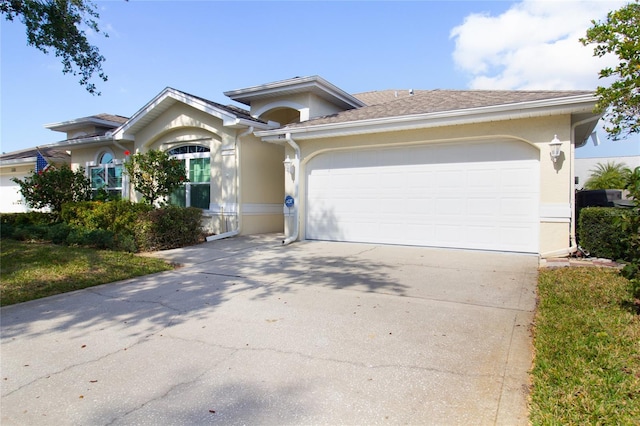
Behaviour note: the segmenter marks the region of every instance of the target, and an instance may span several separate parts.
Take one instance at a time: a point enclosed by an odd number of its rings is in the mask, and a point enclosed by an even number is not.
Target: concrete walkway
[[[174,271],[106,285],[1,309],[1,425],[250,424],[342,424],[527,425],[528,371],[532,361],[530,326],[533,317],[538,260],[536,256],[343,243],[304,242],[282,247],[278,236],[270,235],[219,241],[156,254],[185,266]]]

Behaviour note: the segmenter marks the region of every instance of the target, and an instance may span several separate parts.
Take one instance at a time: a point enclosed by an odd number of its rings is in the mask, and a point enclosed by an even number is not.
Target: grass
[[[630,282],[613,270],[594,268],[567,268],[541,271],[539,278],[539,304],[535,322],[534,338],[535,358],[532,374],[532,386],[530,420],[533,425],[637,425],[640,421],[640,317],[632,293]]]
[[[173,266],[161,260],[138,256],[123,252],[90,249],[85,247],[72,247],[41,243],[26,243],[3,238],[0,244],[0,305],[4,306],[125,279],[173,269]]]

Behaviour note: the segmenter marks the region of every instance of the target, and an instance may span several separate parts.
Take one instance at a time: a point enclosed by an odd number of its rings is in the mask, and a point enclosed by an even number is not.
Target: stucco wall
[[[211,197],[209,209],[204,212],[205,216],[204,225],[209,232],[218,234],[235,230],[239,223],[238,218],[239,202],[242,202],[243,216],[241,233],[245,234],[250,233],[278,232],[283,230],[281,206],[283,198],[283,148],[262,142],[251,135],[246,135],[238,140],[238,136],[247,129],[224,127],[221,119],[181,103],[177,103],[135,134],[135,145],[133,150],[137,152],[145,152],[151,149],[167,150],[186,144],[195,144],[210,148],[211,164]],[[242,187],[241,191],[237,192],[238,181]],[[241,173],[238,177],[238,164]]]
[[[81,148],[71,149],[72,157],[71,167],[75,170],[80,166],[86,168],[93,164],[93,165],[98,164],[101,155],[105,152],[112,154],[114,159],[122,161],[126,158],[124,152],[126,151],[112,144],[102,144]],[[126,143],[126,142],[121,145],[132,153],[133,147],[133,143]]]
[[[291,94],[284,96],[251,101],[251,115],[259,117],[272,109],[279,108],[290,108],[301,112],[300,121],[305,121],[311,118],[332,114],[342,111],[339,107],[311,93],[302,93],[293,95]]]

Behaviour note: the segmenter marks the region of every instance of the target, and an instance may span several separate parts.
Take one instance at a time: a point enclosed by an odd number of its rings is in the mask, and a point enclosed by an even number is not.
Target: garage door
[[[531,146],[518,140],[447,144],[386,149],[328,152],[315,157],[307,164],[306,239],[414,245],[455,248],[480,249],[538,253],[539,152]]]

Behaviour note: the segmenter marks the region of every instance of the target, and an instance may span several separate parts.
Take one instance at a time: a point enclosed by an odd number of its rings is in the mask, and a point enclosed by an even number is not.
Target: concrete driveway
[[[188,265],[174,271],[106,285],[1,309],[1,425],[180,424],[368,424],[508,425],[527,424],[528,371],[532,361],[530,327],[534,311],[538,258],[525,255],[342,243],[304,242],[282,247],[276,235],[230,239],[162,253],[165,257]]]

